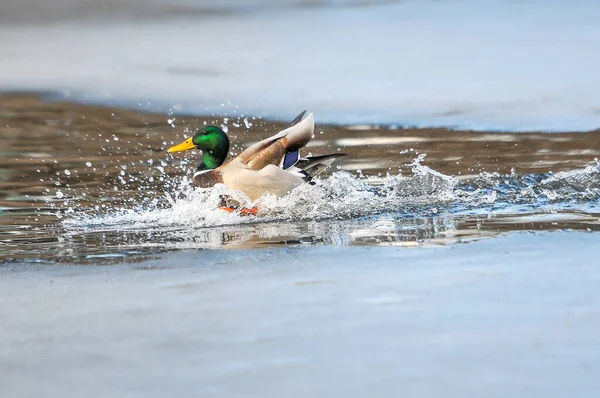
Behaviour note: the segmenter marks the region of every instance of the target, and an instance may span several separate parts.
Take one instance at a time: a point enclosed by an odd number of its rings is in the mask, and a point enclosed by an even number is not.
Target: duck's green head
[[[219,167],[226,159],[229,149],[229,140],[226,134],[219,127],[213,126],[208,126],[199,130],[191,137],[187,139],[181,144],[173,146],[167,150],[168,153],[179,152],[195,148],[199,149],[203,151],[203,162],[198,168],[204,168],[213,169]]]

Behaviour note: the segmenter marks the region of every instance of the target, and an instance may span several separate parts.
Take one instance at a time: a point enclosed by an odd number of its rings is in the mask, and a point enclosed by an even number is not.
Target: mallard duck
[[[229,139],[222,129],[216,126],[208,126],[197,131],[194,135],[183,142],[168,149],[168,153],[179,152],[196,148],[203,152],[202,160],[192,178],[194,185],[205,188],[211,187],[221,182],[231,189],[241,191],[254,201],[266,193],[278,196],[284,196],[303,183],[307,182],[332,164],[335,159],[345,154],[339,153],[300,159],[299,150],[308,144],[314,133],[314,118],[311,112],[302,120],[306,110],[294,119],[290,126],[277,134],[252,145],[236,157],[225,163],[229,150]]]

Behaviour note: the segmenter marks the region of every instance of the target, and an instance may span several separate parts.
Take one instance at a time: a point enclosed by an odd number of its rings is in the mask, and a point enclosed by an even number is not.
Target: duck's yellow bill
[[[192,141],[192,138],[188,138],[188,139],[183,142],[183,143],[176,145],[172,147],[167,150],[168,153],[179,152],[192,149],[196,147]]]

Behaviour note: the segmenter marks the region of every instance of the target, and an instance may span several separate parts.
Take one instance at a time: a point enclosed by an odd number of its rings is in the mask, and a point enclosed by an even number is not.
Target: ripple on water
[[[600,230],[596,203],[600,197],[600,164],[596,162],[583,169],[561,173],[519,176],[485,173],[471,179],[461,180],[443,174],[421,164],[423,155],[413,162],[411,175],[390,175],[380,178],[377,184],[368,183],[366,178],[345,172],[335,172],[328,178],[298,187],[292,194],[282,198],[267,195],[253,204],[241,193],[229,190],[223,185],[210,189],[195,189],[187,185],[166,195],[162,203],[155,206],[112,209],[101,214],[74,213],[61,222],[66,237],[112,234],[120,240],[118,247],[123,251],[142,247],[148,250],[183,250],[205,248],[246,248],[285,244],[370,245],[436,245],[483,238],[518,230],[557,230],[561,229]],[[258,205],[261,214],[257,216],[241,216],[219,210],[220,197],[226,193],[247,206]]]

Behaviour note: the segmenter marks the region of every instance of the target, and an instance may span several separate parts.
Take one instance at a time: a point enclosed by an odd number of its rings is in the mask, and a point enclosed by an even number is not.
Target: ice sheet
[[[47,395],[66,397],[96,396],[131,397],[197,396],[208,397],[362,397],[366,396],[471,397],[593,397],[599,389],[600,305],[598,255],[599,233],[520,234],[469,244],[426,249],[390,248],[309,248],[226,251],[194,251],[164,254],[162,259],[139,264],[107,267],[58,267],[6,266],[0,268],[0,383],[4,395],[14,398]]]

